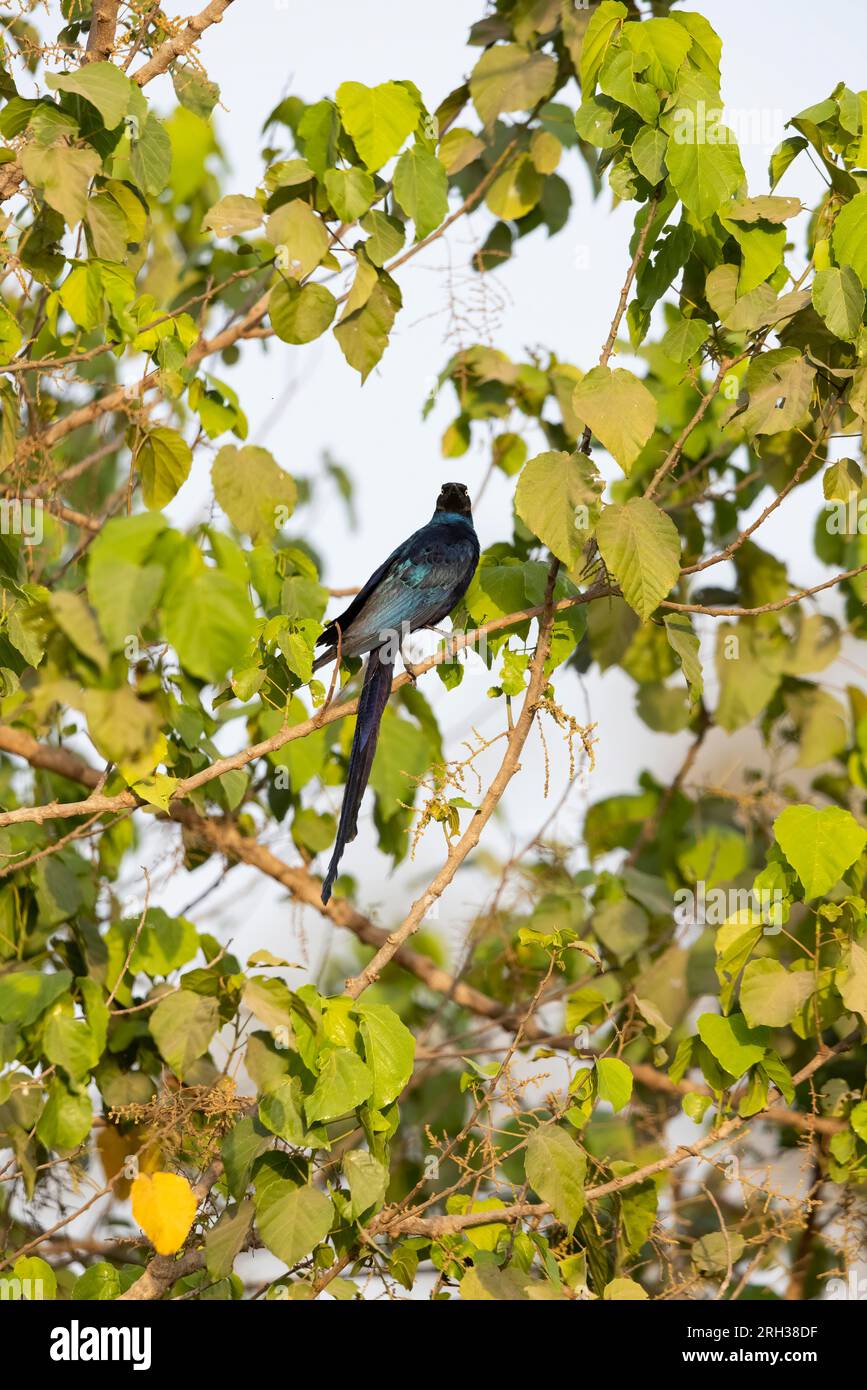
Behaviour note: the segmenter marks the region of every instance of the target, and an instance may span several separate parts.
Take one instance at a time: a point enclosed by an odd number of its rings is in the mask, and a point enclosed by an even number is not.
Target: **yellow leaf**
[[[159,1254],[171,1254],[180,1249],[190,1230],[196,1211],[196,1200],[189,1183],[183,1176],[158,1171],[151,1177],[141,1173],[135,1180],[132,1187],[132,1209],[134,1217]]]

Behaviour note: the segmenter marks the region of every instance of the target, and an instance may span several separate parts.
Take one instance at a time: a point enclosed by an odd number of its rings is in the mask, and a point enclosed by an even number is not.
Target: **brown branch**
[[[522,1202],[504,1208],[428,1218],[409,1215],[399,1217],[393,1224],[388,1210],[379,1213],[367,1227],[368,1237],[386,1233],[389,1237],[399,1234],[438,1237],[486,1224],[517,1221],[526,1217],[536,1218],[551,1214],[551,1204]],[[673,1168],[718,1143],[737,1141],[755,1120],[766,1118],[770,1105],[747,1119],[735,1115],[691,1145],[681,1145],[663,1157],[620,1177],[586,1189],[585,1196],[590,1203],[640,1183],[656,1174]],[[796,1086],[807,1080],[829,1059],[851,1049],[860,1034],[855,1031],[833,1047],[821,1047],[811,1060],[791,1079]],[[776,1093],[776,1088],[771,1087],[768,1094]]]
[[[172,801],[173,808],[180,798],[232,770],[241,769],[253,761],[327,725],[357,713],[358,698],[322,707],[306,720],[278,731],[267,739],[217,761],[188,778],[180,779]],[[0,813],[0,826],[30,821],[38,823],[99,812],[116,812],[143,804],[134,792],[128,790],[114,795],[97,794],[79,802],[50,802],[38,807],[24,807]],[[414,668],[416,677],[452,659],[458,652],[472,646],[486,635],[542,615],[545,611],[544,604],[500,617],[467,632],[452,634],[439,650]],[[30,759],[26,750],[40,746],[29,735],[10,726],[0,724],[0,750],[19,754]],[[87,766],[61,748],[47,746],[54,760],[53,767],[46,761],[39,765],[92,787],[97,784],[64,769]],[[554,605],[554,613],[588,602],[611,591],[606,585],[594,587],[575,597],[561,600]],[[411,681],[409,674],[403,673],[392,682],[392,694]]]
[[[697,573],[715,565],[729,560],[759,528],[799,483],[824,443],[833,421],[833,417],[841,398],[839,394],[832,399],[829,417],[821,421],[822,427],[811,447],[788,481],[751,525],[746,528],[727,546],[722,550],[701,561],[682,569],[681,575]]]
[[[695,604],[684,604],[666,600],[661,602],[660,607],[674,611],[689,613],[699,613],[714,617],[749,617],[782,610],[806,598],[858,576],[867,570],[867,563],[853,569],[837,574],[830,579],[814,586],[800,590],[784,599],[751,608],[737,606],[729,607],[711,607]]]
[[[185,26],[176,34],[166,40],[146,63],[131,76],[131,80],[142,86],[157,76],[166,72],[174,60],[190,51],[199,40],[207,28],[222,21],[223,15],[233,0],[212,0],[202,11],[188,19]]]
[[[637,245],[620,292],[618,302],[607,337],[600,352],[598,366],[606,366],[612,354],[627,303],[629,293],[639,266],[644,254],[653,218],[658,202],[658,195],[654,195],[648,206],[648,215],[639,237]],[[590,426],[585,425],[578,448],[579,452],[585,454],[589,452],[592,431]]]
[[[86,51],[81,63],[86,63],[110,60],[114,48],[119,6],[119,0],[95,0],[92,13]]]
[[[643,495],[648,499],[652,499],[659,485],[679,460],[684,446],[690,435],[701,421],[720,388],[725,377],[731,368],[744,358],[747,354],[742,352],[739,357],[725,358],[720,362],[716,377],[708,390],[702,397],[692,417],[686,424],[655,472]]]
[[[388,933],[342,899],[332,899],[326,909],[321,902],[321,883],[305,869],[290,866],[254,838],[242,834],[231,821],[200,816],[190,807],[175,802],[170,809],[170,816],[227,859],[243,862],[259,870],[283,886],[300,902],[315,909],[334,924],[352,932],[363,943],[379,950],[387,941]],[[484,1017],[496,1019],[506,1012],[505,1006],[455,978],[428,957],[403,946],[395,955],[395,962],[435,991],[450,995],[460,1005]],[[31,766],[53,772],[85,785],[95,785],[100,774],[76,755],[64,749],[40,743],[22,731],[0,725],[0,749],[24,758]]]

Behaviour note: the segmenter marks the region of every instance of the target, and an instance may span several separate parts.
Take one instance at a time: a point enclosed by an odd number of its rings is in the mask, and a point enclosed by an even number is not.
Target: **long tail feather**
[[[359,704],[356,727],[350,756],[348,773],[336,840],[321,895],[323,904],[328,903],[345,846],[356,837],[358,813],[369,778],[377,743],[380,725],[391,687],[395,663],[384,660],[381,648],[369,652]]]

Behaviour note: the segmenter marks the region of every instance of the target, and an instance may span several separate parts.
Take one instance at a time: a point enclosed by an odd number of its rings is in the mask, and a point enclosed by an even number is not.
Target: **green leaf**
[[[212,229],[219,238],[246,233],[260,226],[264,215],[262,207],[255,199],[242,195],[227,195],[211,207],[205,215],[202,225],[203,229]]]
[[[643,620],[650,616],[678,580],[680,569],[680,538],[674,524],[667,515],[646,498],[632,498],[625,505],[613,504],[604,508],[597,524],[596,537],[606,565],[616,578],[628,603]]]
[[[148,908],[131,962],[132,972],[143,971],[153,978],[167,976],[175,970],[192,960],[199,950],[199,939],[195,926],[187,918],[170,916],[162,908]],[[138,930],[138,922],[130,919],[126,924],[131,936]]]
[[[237,1205],[227,1206],[214,1226],[209,1229],[205,1237],[206,1265],[209,1278],[215,1282],[230,1276],[236,1259],[244,1246],[253,1221],[254,1207],[252,1201],[246,1200]]]
[[[295,345],[304,344],[314,340],[327,330],[333,320],[337,306],[335,298],[326,287],[317,283],[312,283],[299,287],[291,281],[280,280],[272,288],[269,301],[269,312],[274,333],[283,341]]]
[[[352,1150],[345,1155],[343,1161],[343,1170],[349,1184],[351,1199],[351,1218],[357,1220],[369,1209],[382,1203],[384,1199],[389,1177],[388,1168],[370,1153],[362,1150]]]
[[[91,1102],[87,1092],[73,1093],[59,1079],[55,1078],[50,1083],[47,1100],[36,1127],[37,1138],[49,1149],[71,1150],[83,1143],[90,1133],[93,1117]]]
[[[644,127],[633,143],[631,149],[631,157],[637,169],[650,184],[655,185],[664,178],[666,170],[665,157],[669,138],[658,128]]]
[[[528,1275],[517,1266],[498,1267],[495,1263],[486,1261],[473,1264],[462,1277],[459,1286],[461,1299],[469,1301],[522,1301],[527,1299]]]
[[[73,1081],[80,1083],[95,1069],[99,1062],[102,1051],[99,1040],[84,1021],[64,1014],[54,1014],[49,1018],[45,1028],[43,1046],[46,1056],[50,1062],[62,1067]]]
[[[108,261],[121,262],[126,259],[128,235],[127,219],[122,209],[114,199],[106,195],[97,194],[88,199],[85,214],[88,240],[96,256]],[[100,291],[100,311],[102,308],[102,295]]]
[[[0,363],[5,364],[9,363],[19,348],[23,339],[22,331],[15,319],[4,304],[0,309]]]
[[[134,93],[133,85],[117,65],[107,60],[87,64],[70,73],[60,74],[47,73],[44,80],[49,89],[73,93],[82,97],[99,111],[106,129],[114,130],[128,113]]]
[[[133,177],[145,193],[156,196],[167,186],[172,168],[172,151],[169,136],[163,124],[153,113],[149,112],[138,137],[132,140],[130,164]]]
[[[867,287],[867,192],[860,192],[840,210],[834,223],[832,238],[834,257],[839,266],[848,266],[852,268],[863,286]]]
[[[337,88],[336,99],[342,123],[367,168],[375,172],[397,153],[419,122],[421,111],[417,100],[405,86],[395,82],[387,82],[371,88],[357,82],[344,82]]]
[[[678,74],[692,46],[692,36],[674,18],[662,17],[648,19],[639,25],[633,23],[623,26],[622,43],[647,62],[643,72],[644,78],[652,87],[671,92],[675,89]]]
[[[812,288],[812,300],[815,308],[832,334],[845,341],[854,341],[860,329],[865,309],[865,291],[855,271],[847,264],[838,269],[834,267],[818,271],[814,278]]]
[[[220,1147],[220,1152],[225,1168],[228,1189],[231,1196],[239,1200],[247,1189],[254,1161],[273,1144],[273,1136],[264,1130],[257,1120],[251,1115],[244,1115],[234,1126],[224,1138]]]
[[[509,162],[497,176],[489,188],[485,198],[486,205],[494,215],[506,221],[521,219],[539,203],[546,182],[536,168],[529,154],[522,154]]]
[[[107,664],[107,655],[92,613],[83,598],[78,594],[65,590],[60,590],[49,595],[48,604],[52,617],[59,628],[79,652],[103,671]]]
[[[106,1261],[99,1261],[86,1269],[82,1275],[77,1278],[72,1288],[72,1298],[81,1301],[110,1301],[116,1299],[122,1291],[121,1279],[118,1270]]]
[[[704,320],[696,318],[688,318],[681,316],[677,322],[666,332],[661,343],[662,352],[674,362],[685,363],[697,352],[710,335],[710,327]]]
[[[334,329],[334,335],[348,364],[361,373],[362,383],[381,358],[388,344],[388,336],[402,301],[400,290],[395,281],[384,271],[380,271],[359,303],[353,301],[355,285],[340,320]],[[360,261],[359,270],[364,263]]]
[[[387,215],[378,209],[372,209],[361,221],[361,227],[368,235],[368,240],[363,244],[367,258],[374,266],[381,267],[402,249],[405,239],[404,226],[395,218]]]
[[[633,1075],[628,1065],[618,1058],[598,1058],[595,1064],[599,1098],[611,1104],[615,1112],[624,1108],[631,1098],[633,1086]]]
[[[206,1052],[219,1024],[219,1005],[216,999],[182,989],[167,996],[158,1003],[150,1017],[150,1031],[163,1057],[181,1079],[196,1060]]]
[[[85,215],[88,188],[91,180],[101,169],[100,155],[92,148],[71,148],[62,142],[47,148],[29,144],[21,151],[20,160],[26,178],[31,185],[41,189],[46,202],[61,214],[70,228],[74,228]]]
[[[725,1017],[711,1013],[704,1013],[697,1020],[699,1036],[724,1070],[734,1077],[739,1077],[763,1058],[768,1043],[768,1032],[766,1028],[750,1029],[743,1015],[738,1013]]]
[[[699,656],[700,642],[693,630],[689,616],[685,614],[674,614],[664,617],[664,625],[667,639],[677,658],[687,682],[691,703],[697,704],[703,692],[703,673]]]
[[[297,486],[294,480],[280,468],[268,450],[250,445],[241,448],[226,444],[218,453],[212,466],[211,477],[217,502],[238,530],[251,536],[254,541],[271,540],[293,513],[297,499]]]
[[[305,1143],[306,1133],[302,1110],[303,1098],[300,1079],[296,1077],[284,1077],[270,1084],[260,1100],[258,1111],[260,1121],[269,1130],[288,1143],[301,1146]]]
[[[723,1272],[740,1259],[745,1247],[744,1237],[736,1231],[716,1231],[702,1237],[694,1242],[691,1253],[692,1261],[701,1272],[710,1274]]]
[[[456,127],[447,131],[440,141],[437,154],[448,174],[456,174],[478,159],[485,151],[485,143],[468,128]]]
[[[602,1296],[604,1301],[641,1301],[647,1299],[648,1295],[641,1285],[629,1278],[619,1277],[612,1280],[604,1287]]]
[[[345,223],[355,222],[367,212],[374,200],[376,193],[373,177],[365,170],[354,168],[347,169],[330,169],[326,171],[324,180],[329,200],[341,221]]]
[[[683,111],[684,120],[678,121],[677,109],[674,113],[673,129],[666,156],[671,183],[683,203],[699,220],[704,221],[719,210],[739,190],[745,179],[736,140],[731,131],[714,117],[717,113],[708,110],[705,123],[698,122],[692,110]]]
[[[136,462],[142,482],[143,499],[149,510],[158,511],[167,505],[175,496],[189,475],[192,464],[192,453],[188,444],[178,432],[165,426],[148,431],[136,455]]]
[[[744,379],[744,388],[749,398],[748,406],[737,414],[735,422],[747,436],[768,435],[799,427],[808,419],[815,375],[815,371],[798,348],[784,348],[766,351],[752,361]]]
[[[784,222],[798,214],[803,209],[799,198],[762,195],[764,196],[738,198],[729,203],[724,210],[725,217],[750,224],[759,221],[774,223]]]
[[[394,195],[398,203],[414,222],[416,240],[421,240],[438,227],[445,217],[448,210],[448,180],[446,172],[436,155],[421,145],[413,145],[400,156],[395,169],[393,180]]]
[[[801,135],[787,138],[780,143],[772,153],[769,163],[769,185],[771,189],[775,187],[798,154],[808,147],[808,141]]]
[[[581,560],[585,543],[592,532],[601,510],[600,500],[604,484],[591,460],[584,454],[549,451],[536,456],[525,465],[520,475],[515,496],[515,507],[522,521],[569,570],[574,569]]]
[[[762,1025],[779,1028],[788,1026],[817,987],[815,980],[810,971],[788,971],[779,961],[770,958],[750,961],[746,966],[741,982],[739,997],[740,1006],[750,1028]]]
[[[164,602],[165,632],[186,671],[206,681],[217,682],[246,655],[254,625],[254,613],[247,590],[227,574],[209,568],[199,573],[188,583],[179,584],[169,591]]]
[[[398,1098],[412,1075],[415,1047],[414,1036],[389,1006],[382,1004],[360,1003],[356,1008],[367,1066],[372,1078],[371,1104],[377,1109],[382,1109]]]
[[[690,1092],[683,1096],[682,1107],[684,1112],[694,1123],[700,1124],[713,1099],[710,1095],[697,1092]]]
[[[537,50],[531,50],[515,43],[495,44],[486,49],[474,67],[469,83],[471,97],[481,120],[487,126],[491,126],[501,114],[516,111],[529,111],[552,91],[558,66],[556,59]]]
[[[598,74],[610,45],[628,17],[628,9],[617,0],[604,0],[594,8],[583,39],[580,62],[579,77],[582,93],[585,98],[591,96],[595,87]]]
[[[36,1256],[21,1256],[15,1262],[11,1271],[11,1279],[22,1281],[22,1295],[29,1301],[51,1301],[56,1298],[57,1288],[57,1278],[51,1266],[44,1260]]]
[[[280,267],[298,281],[307,277],[317,267],[328,252],[330,239],[324,222],[307,203],[300,199],[295,199],[278,208],[269,218],[266,229],[268,240],[277,248],[285,248]]]
[[[659,112],[659,98],[654,88],[637,76],[635,55],[625,48],[617,49],[611,48],[606,56],[598,77],[600,90],[606,95],[635,111],[645,122],[652,123],[657,119]]]
[[[210,115],[220,96],[219,86],[205,77],[204,73],[191,66],[179,67],[177,63],[173,63],[170,70],[175,93],[181,105],[199,117],[206,118]]]
[[[88,568],[88,595],[97,615],[102,632],[111,651],[121,650],[130,636],[135,635],[151,615],[162,590],[165,574],[161,566],[153,565],[139,565],[110,557],[105,558],[91,549]]]
[[[14,970],[0,976],[0,1022],[15,1023],[26,1026],[32,1023],[57,999],[68,990],[72,982],[72,974],[67,969],[50,974],[29,970]]]
[[[348,1049],[332,1047],[326,1050],[317,1082],[312,1095],[306,1103],[305,1111],[308,1124],[335,1119],[348,1113],[370,1098],[374,1086],[370,1070],[356,1054]]]
[[[571,1235],[585,1207],[584,1186],[586,1170],[586,1157],[564,1130],[554,1125],[546,1125],[532,1131],[527,1142],[525,1158],[525,1171],[528,1182],[543,1200],[549,1203],[558,1219],[562,1221]]]
[[[624,897],[604,904],[593,914],[593,930],[598,939],[621,961],[628,960],[645,943],[648,933],[647,915],[639,905],[628,898]]]
[[[788,862],[796,872],[804,888],[806,901],[825,895],[862,853],[867,842],[867,833],[849,812],[837,807],[817,808],[807,805],[788,806],[774,822],[774,835]]]
[[[573,390],[572,403],[575,413],[592,431],[627,474],[653,432],[657,416],[657,402],[644,384],[628,370],[597,367],[586,374]]]
[[[293,1267],[328,1236],[334,1214],[331,1201],[327,1195],[310,1185],[298,1186],[291,1181],[270,1180],[261,1190],[257,1179],[255,1202],[257,1227],[268,1249],[289,1267]]]
[[[124,685],[117,690],[87,689],[83,699],[83,709],[87,718],[89,735],[103,757],[119,764],[131,763],[152,752],[158,733],[158,724],[156,706],[139,698],[131,686]],[[136,769],[139,777],[151,768]]]

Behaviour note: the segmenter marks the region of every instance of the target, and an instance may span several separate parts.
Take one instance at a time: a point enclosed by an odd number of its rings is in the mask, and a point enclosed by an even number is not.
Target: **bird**
[[[313,664],[314,671],[336,658],[367,656],[336,840],[321,892],[323,905],[328,904],[344,848],[356,837],[358,812],[370,775],[382,717],[390,693],[397,651],[408,633],[435,625],[449,614],[468,589],[479,561],[480,547],[473,523],[470,493],[462,483],[450,482],[443,484],[431,519],[396,548],[370,577],[346,610],[325,627],[316,644],[324,649]]]

